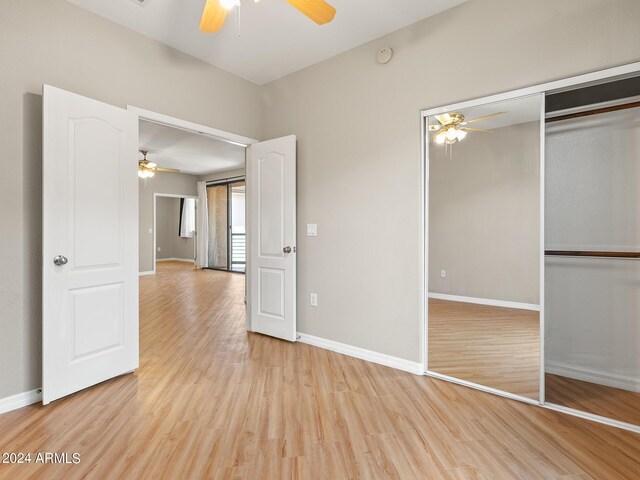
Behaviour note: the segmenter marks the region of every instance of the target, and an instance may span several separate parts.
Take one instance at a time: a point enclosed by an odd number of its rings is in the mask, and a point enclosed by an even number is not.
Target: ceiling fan
[[[143,159],[138,161],[138,177],[145,179],[153,177],[157,172],[161,172],[180,173],[180,170],[176,169],[171,169],[160,167],[155,163],[151,162],[147,160],[147,154],[150,153],[146,150],[139,150],[143,155]]]
[[[241,3],[240,0],[207,0],[203,12],[200,24],[200,29],[207,33],[215,33],[221,29],[225,21],[228,11],[234,7],[240,7]],[[335,8],[323,0],[287,0],[288,3],[315,22],[320,25],[331,22],[335,16],[336,12]],[[257,3],[260,0],[253,0]]]
[[[429,131],[436,132],[434,139],[437,144],[453,144],[464,139],[469,132],[484,133],[493,133],[492,131],[466,127],[466,125],[482,120],[507,113],[508,112],[498,112],[469,120],[466,120],[464,114],[457,112],[452,112],[434,116],[440,125],[429,125]]]

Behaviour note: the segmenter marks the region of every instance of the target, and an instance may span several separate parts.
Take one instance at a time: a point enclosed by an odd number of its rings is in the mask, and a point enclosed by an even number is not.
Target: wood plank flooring
[[[539,313],[534,311],[497,307],[429,298],[429,370],[536,400],[539,398],[540,352]]]
[[[44,407],[36,405],[0,415],[0,452],[79,452],[82,458],[79,465],[0,465],[1,479],[244,479],[538,479],[636,479],[640,470],[640,435],[609,427],[426,377],[413,375],[302,344],[292,344],[244,331],[243,275],[212,271],[195,271],[185,264],[159,264],[158,275],[141,278],[141,367],[133,374],[123,376]]]
[[[640,425],[640,393],[620,389],[550,374],[545,374],[546,401],[552,403],[564,406],[629,423],[635,425]]]

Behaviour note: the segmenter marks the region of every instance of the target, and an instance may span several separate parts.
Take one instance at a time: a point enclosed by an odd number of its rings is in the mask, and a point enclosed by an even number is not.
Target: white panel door
[[[138,186],[137,171],[138,119],[137,114],[49,86],[44,86],[43,154],[43,404],[117,376],[138,368]]]
[[[249,323],[252,331],[292,341],[296,341],[296,136],[289,136],[250,145],[249,150],[247,172],[247,192],[250,218],[248,262],[249,284]]]

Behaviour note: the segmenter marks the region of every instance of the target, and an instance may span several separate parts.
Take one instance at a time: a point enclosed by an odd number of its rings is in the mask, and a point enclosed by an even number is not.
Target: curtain
[[[196,264],[197,268],[204,268],[208,267],[208,242],[209,244],[208,233],[209,229],[208,224],[208,212],[207,189],[206,182],[202,181],[197,183],[198,199],[198,206],[196,218],[196,229],[197,233],[196,240]]]
[[[208,210],[208,233],[209,239],[208,266],[212,268],[224,269],[228,269],[228,244],[229,232],[228,209],[228,184],[210,186],[207,188]]]
[[[184,198],[182,204],[181,218],[180,229],[180,237],[187,238],[193,238],[196,228],[196,206],[194,198]]]

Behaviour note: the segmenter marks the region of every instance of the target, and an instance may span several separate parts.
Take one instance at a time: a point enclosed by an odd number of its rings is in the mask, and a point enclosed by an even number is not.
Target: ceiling
[[[67,0],[97,14],[241,77],[261,85],[331,57],[374,39],[460,4],[468,0],[328,0],[338,10],[335,19],[329,24],[318,26],[283,0],[261,0],[258,4],[251,0],[242,0],[240,37],[237,36],[235,11],[230,13],[222,30],[215,34],[204,34],[198,28],[205,0],[146,0],[142,7],[135,0]]]
[[[218,140],[208,136],[145,121],[140,121],[139,130],[139,141],[140,149],[149,151],[147,159],[152,162],[156,163],[161,167],[178,169],[183,173],[202,175],[245,167],[245,148]]]

